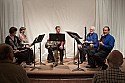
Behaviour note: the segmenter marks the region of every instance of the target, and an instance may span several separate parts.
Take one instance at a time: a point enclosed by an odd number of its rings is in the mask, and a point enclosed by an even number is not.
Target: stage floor
[[[39,64],[39,60],[36,60],[37,65],[36,63],[35,67],[34,68],[34,64],[30,65],[26,65],[26,68],[25,69],[27,73],[30,78],[35,78],[50,79],[58,79],[56,78],[65,79],[69,79],[78,78],[76,79],[85,78],[92,78],[94,74],[95,73],[100,70],[98,69],[100,68],[88,68],[84,67],[87,65],[87,62],[83,62],[83,63],[79,65],[79,69],[80,68],[84,70],[82,71],[77,70],[78,66],[78,65],[73,64],[73,59],[69,58],[65,58],[67,59],[64,59],[64,65],[59,65],[55,67],[53,67],[53,63],[49,63],[46,61],[41,61],[47,65]],[[121,70],[125,72],[125,61],[121,67]],[[74,71],[72,70],[76,69],[76,71]],[[77,60],[76,61],[77,63]]]

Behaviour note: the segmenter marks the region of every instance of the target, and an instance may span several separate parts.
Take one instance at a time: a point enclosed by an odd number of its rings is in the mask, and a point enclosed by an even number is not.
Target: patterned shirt
[[[94,76],[92,83],[125,83],[125,72],[123,72],[118,68],[109,68],[106,70],[100,71],[96,74]]]

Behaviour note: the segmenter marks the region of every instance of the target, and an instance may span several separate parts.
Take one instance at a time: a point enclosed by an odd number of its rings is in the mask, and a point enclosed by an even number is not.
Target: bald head
[[[121,66],[123,62],[123,56],[121,52],[117,50],[114,50],[108,55],[107,60],[110,66],[117,67]]]
[[[13,56],[14,56],[12,47],[7,44],[3,44],[5,43],[1,44],[0,45],[0,60],[13,60]]]

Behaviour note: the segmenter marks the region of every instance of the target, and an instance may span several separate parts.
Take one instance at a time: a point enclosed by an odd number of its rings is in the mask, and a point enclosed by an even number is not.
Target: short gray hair
[[[95,26],[92,26],[89,28],[95,30]]]

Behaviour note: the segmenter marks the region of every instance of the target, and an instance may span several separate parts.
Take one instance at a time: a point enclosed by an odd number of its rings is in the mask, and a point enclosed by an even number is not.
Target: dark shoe
[[[96,68],[96,66],[94,65],[87,65],[86,68]]]
[[[104,64],[104,65],[100,67],[100,70],[106,70],[108,67],[108,65]]]
[[[32,65],[32,63],[25,63],[28,65]]]
[[[59,63],[55,62],[53,63],[53,67],[55,67],[59,65],[57,64]]]
[[[52,61],[50,60],[48,60],[48,63],[52,63]]]
[[[64,65],[63,62],[60,62],[60,65]]]
[[[79,62],[79,64],[82,64],[84,62]]]
[[[75,62],[77,63],[73,63],[76,65],[78,65],[78,62]],[[79,64],[82,64],[84,62],[79,62]]]
[[[49,63],[55,62],[52,60],[48,60],[48,64]]]

